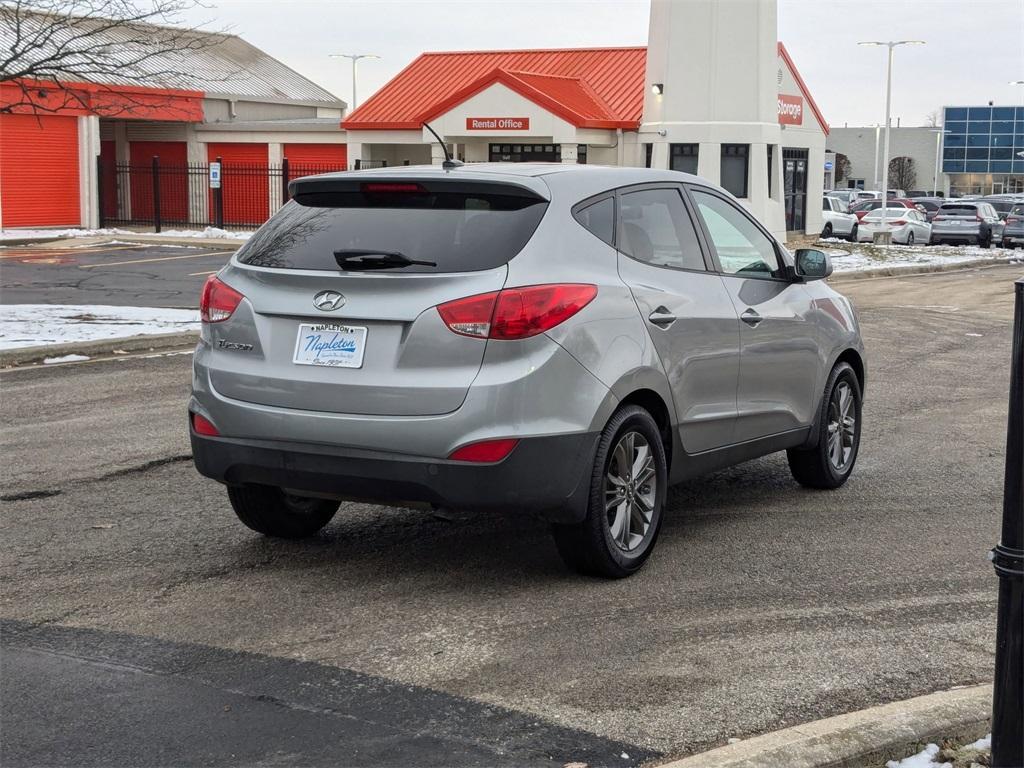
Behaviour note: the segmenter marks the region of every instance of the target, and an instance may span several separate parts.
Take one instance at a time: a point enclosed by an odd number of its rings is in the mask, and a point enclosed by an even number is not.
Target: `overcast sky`
[[[885,49],[855,45],[861,40],[917,38],[928,45],[897,48],[894,72],[893,113],[905,125],[923,125],[928,114],[946,104],[1024,104],[1024,86],[1010,86],[1007,81],[1024,79],[1024,0],[779,0],[779,33],[827,120],[834,125],[869,125],[884,120]],[[639,45],[647,44],[649,0],[389,0],[365,1],[325,0],[214,0],[209,8],[190,12],[191,23],[210,20],[215,28],[225,26],[344,99],[351,100],[351,72],[348,60],[327,58],[330,53],[375,53],[382,59],[361,61],[359,67],[359,96],[361,102],[423,51]]]

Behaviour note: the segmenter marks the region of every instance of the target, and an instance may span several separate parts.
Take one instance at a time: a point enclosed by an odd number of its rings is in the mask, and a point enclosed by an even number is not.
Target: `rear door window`
[[[706,267],[695,228],[678,189],[672,188],[656,188],[623,193],[620,198],[620,210],[621,226],[619,233],[619,250],[637,260],[657,266],[704,271]]]
[[[289,269],[340,271],[339,260],[359,253],[372,260],[377,255],[397,254],[416,263],[373,269],[377,271],[408,273],[439,273],[481,271],[501,266],[517,255],[531,238],[548,207],[545,200],[520,193],[502,195],[499,185],[490,185],[499,191],[459,191],[455,189],[429,189],[416,183],[391,182],[358,184],[349,189],[311,193],[289,202],[262,227],[238,253],[239,262],[255,266]],[[349,259],[348,271],[359,271],[361,267],[354,267]]]

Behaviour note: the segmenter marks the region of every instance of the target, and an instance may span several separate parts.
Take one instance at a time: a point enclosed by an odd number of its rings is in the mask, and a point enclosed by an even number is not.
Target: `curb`
[[[241,239],[182,237],[168,237],[152,234],[126,232],[111,235],[65,236],[40,236],[0,240],[0,246],[23,246],[68,241],[68,249],[74,244],[88,244],[92,242],[101,243],[113,240],[126,241],[149,245],[180,245],[200,247],[215,247],[236,250],[248,241]]]
[[[91,357],[111,354],[116,350],[128,352],[167,350],[195,345],[200,337],[198,331],[164,334],[141,335],[98,340],[86,342],[74,342],[21,348],[0,351],[0,368],[5,368],[42,362],[45,358],[76,354],[86,355]]]
[[[886,267],[856,272],[845,272],[833,273],[828,282],[841,282],[886,277],[897,277],[969,270],[984,266],[998,266],[1018,264],[1024,267],[1024,259],[1020,257],[1006,257],[993,259],[979,259],[951,264],[942,264],[920,265],[912,267]]]
[[[953,689],[821,720],[759,736],[678,760],[658,764],[659,768],[828,768],[866,768],[884,765],[886,760],[904,758],[919,750],[922,744],[949,738],[973,740],[988,734],[992,699],[992,684],[986,684]]]

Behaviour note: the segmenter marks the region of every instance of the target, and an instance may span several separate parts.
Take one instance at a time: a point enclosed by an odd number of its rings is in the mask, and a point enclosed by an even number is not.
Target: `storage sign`
[[[794,96],[778,94],[778,121],[780,124],[795,125],[802,125],[803,113],[803,98],[800,96]]]
[[[209,185],[211,189],[217,189],[221,187],[221,163],[217,162],[211,162],[209,165]]]
[[[466,130],[507,130],[516,131],[529,130],[530,126],[530,118],[526,117],[466,117]]]

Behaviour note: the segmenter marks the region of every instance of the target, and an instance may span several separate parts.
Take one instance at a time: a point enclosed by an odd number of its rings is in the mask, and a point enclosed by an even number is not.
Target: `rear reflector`
[[[460,447],[450,455],[449,459],[461,461],[484,463],[491,463],[501,461],[509,455],[518,443],[518,439],[509,438],[484,441],[473,443]]]
[[[192,413],[191,416],[193,429],[197,434],[207,436],[220,436],[219,432],[211,422],[199,414]]]
[[[218,279],[215,275],[211,275],[205,282],[201,296],[200,305],[201,321],[208,323],[221,322],[229,318],[245,296]]]
[[[463,335],[501,340],[515,340],[531,337],[547,331],[563,322],[581,310],[597,296],[597,287],[589,284],[553,284],[520,287],[459,299],[436,307],[446,326],[454,332]]]

